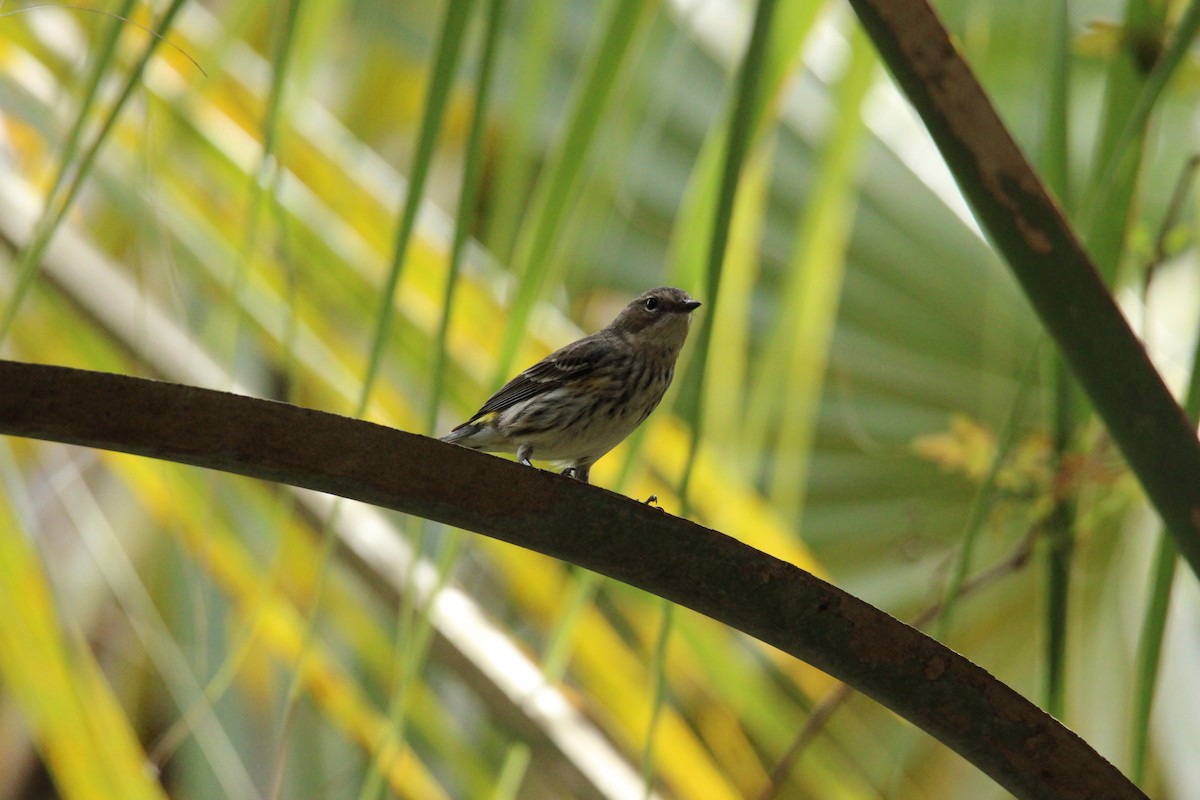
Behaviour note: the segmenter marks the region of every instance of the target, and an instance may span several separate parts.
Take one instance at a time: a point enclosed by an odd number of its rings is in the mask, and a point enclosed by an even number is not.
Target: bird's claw
[[[662,511],[666,510],[659,504],[659,500],[656,494],[651,494],[644,502],[644,504]]]

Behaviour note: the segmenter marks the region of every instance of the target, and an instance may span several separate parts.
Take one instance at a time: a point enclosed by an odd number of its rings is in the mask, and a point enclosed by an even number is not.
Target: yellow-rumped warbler
[[[688,334],[691,312],[701,305],[680,289],[661,287],[647,291],[630,302],[606,328],[559,349],[514,378],[487,401],[468,421],[458,426],[441,440],[482,451],[516,453],[519,462],[528,465],[531,458],[554,462],[586,484],[591,466],[633,432],[659,404],[673,377],[675,363]]]

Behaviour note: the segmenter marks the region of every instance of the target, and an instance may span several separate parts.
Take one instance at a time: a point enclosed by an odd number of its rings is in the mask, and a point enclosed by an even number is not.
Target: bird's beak
[[[693,311],[702,305],[701,301],[691,300],[683,304],[682,303],[682,308],[685,312],[689,313]]]

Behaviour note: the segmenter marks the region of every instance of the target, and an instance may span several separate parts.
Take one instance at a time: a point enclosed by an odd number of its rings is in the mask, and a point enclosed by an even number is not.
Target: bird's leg
[[[523,444],[519,446],[517,453],[517,462],[526,466],[532,466],[530,461],[533,451],[532,445],[527,444]]]

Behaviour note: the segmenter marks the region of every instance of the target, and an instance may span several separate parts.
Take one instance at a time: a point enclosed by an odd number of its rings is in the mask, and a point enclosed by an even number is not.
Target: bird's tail
[[[481,422],[468,422],[458,426],[445,436],[441,437],[441,441],[475,449],[488,449],[498,443],[495,428],[491,425]]]

